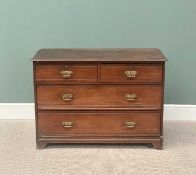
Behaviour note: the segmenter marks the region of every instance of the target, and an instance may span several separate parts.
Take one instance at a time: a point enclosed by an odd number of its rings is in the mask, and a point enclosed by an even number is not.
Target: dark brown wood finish
[[[36,76],[36,80],[39,81],[51,81],[55,82],[56,81],[60,81],[69,83],[72,82],[76,82],[80,83],[81,82],[97,82],[97,65],[95,64],[86,65],[80,64],[63,64],[59,65],[38,65],[37,67]],[[63,71],[71,71],[70,77],[62,77],[64,76],[60,73]]]
[[[139,64],[141,65],[129,64],[102,64],[101,67],[101,82],[116,82],[121,83],[119,82],[134,83],[161,83],[162,81],[162,66],[160,65],[145,65]],[[126,72],[127,71],[135,71],[138,73],[134,76],[136,77],[131,78],[127,77]]]
[[[100,144],[104,143],[113,144],[142,143],[151,144],[157,149],[162,149],[163,121],[164,85],[164,67],[166,59],[159,49],[42,49],[33,57],[34,67],[35,106],[36,122],[36,133],[37,149],[45,148],[48,143],[95,143]],[[124,71],[133,71],[137,72],[136,76],[129,78]],[[69,100],[62,99],[62,94],[72,94],[72,98]],[[71,71],[71,75],[67,77],[62,76],[61,71]],[[71,122],[73,126],[63,127],[62,122]],[[129,127],[125,126],[125,122],[130,122],[136,125]],[[133,94],[128,97],[132,99],[127,100],[126,94]]]
[[[142,49],[138,48],[132,49],[122,49],[124,48],[119,49],[115,48],[117,49],[43,49],[39,50],[35,56],[33,57],[33,61],[52,62],[57,61],[57,62],[61,61],[74,62],[164,62],[166,59],[159,49],[154,48],[148,49]]]
[[[160,113],[156,112],[147,113],[143,112],[137,112],[129,113],[131,112],[123,113],[98,113],[94,112],[86,113],[66,113],[44,112],[39,112],[38,115],[38,132],[41,134],[79,134],[98,135],[96,134],[113,135],[113,136],[118,135],[126,134],[133,135],[151,135],[155,134],[160,135]],[[66,128],[64,128],[63,122],[72,122],[73,126]],[[125,122],[133,122],[136,124],[132,127],[128,127]]]
[[[38,102],[38,106],[43,107],[43,106],[47,107],[60,106],[65,109],[76,106],[75,108],[79,107],[82,108],[82,107],[86,108],[87,106],[91,107],[102,108],[107,107],[116,108],[114,107],[123,108],[132,108],[134,107],[156,109],[161,109],[161,87],[157,85],[101,85],[97,86],[93,85],[81,85],[69,86],[63,85],[65,86],[57,85],[59,86],[52,85],[48,86],[44,85],[45,86],[37,86]],[[62,97],[63,94],[71,94],[74,96],[68,101],[64,101]],[[125,94],[135,94],[138,96],[132,100],[128,100]]]

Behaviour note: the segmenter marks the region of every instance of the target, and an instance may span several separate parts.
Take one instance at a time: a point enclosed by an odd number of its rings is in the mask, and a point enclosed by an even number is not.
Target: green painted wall
[[[161,49],[169,59],[166,66],[166,103],[183,104],[196,104],[196,43],[196,0],[111,0],[14,0],[0,0],[0,102],[33,102],[32,65],[30,60],[37,50],[41,48],[93,48],[138,47],[157,47]]]

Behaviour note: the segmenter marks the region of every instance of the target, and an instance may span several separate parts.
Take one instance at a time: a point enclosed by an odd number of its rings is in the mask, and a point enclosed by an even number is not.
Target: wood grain
[[[58,85],[59,86],[52,85],[48,86],[37,86],[37,95],[38,105],[40,106],[44,105],[49,107],[54,105],[64,107],[64,109],[68,108],[71,106],[76,108],[80,107],[80,108],[89,106],[94,107],[101,108],[108,107],[115,108],[113,107],[126,108],[137,107],[141,108],[145,107],[148,108],[152,108],[161,109],[161,93],[162,95],[161,87],[158,85],[100,85],[95,86],[91,85],[85,85],[65,86],[67,85],[62,86]],[[133,101],[128,101],[125,95],[127,94],[136,94],[138,97]],[[70,101],[64,101],[61,96],[63,94],[72,94],[73,96]]]
[[[33,58],[34,84],[35,101],[36,133],[37,149],[45,148],[50,143],[83,143],[87,144],[91,143],[104,144],[146,143],[147,144],[151,143],[156,149],[162,149],[163,133],[163,115],[164,93],[165,63],[166,59],[159,49],[40,49]],[[136,77],[130,79],[125,76],[125,70],[133,70],[137,72]],[[132,121],[136,122],[135,128],[125,128],[124,121]],[[74,123],[73,128],[63,128],[62,121],[70,121]],[[60,95],[68,93],[73,95],[70,101],[64,101]],[[72,71],[71,77],[63,78],[61,74],[62,70]],[[135,94],[138,96],[132,101],[127,101],[125,94]]]
[[[142,82],[145,83],[161,83],[162,81],[162,66],[160,65],[145,65],[125,64],[102,64],[101,67],[101,82],[116,82],[121,83],[119,82],[134,83]],[[133,78],[131,78],[127,77],[125,73],[127,71],[136,71],[137,73],[135,77]]]
[[[82,62],[118,62],[124,61],[133,62],[131,61],[138,62],[146,62],[144,61],[151,62],[161,62],[166,61],[166,59],[159,49],[154,48],[144,49],[137,48],[133,49],[125,49],[119,48],[117,49],[43,49],[39,50],[32,60],[35,61],[43,61],[41,62],[48,61],[55,61]]]
[[[85,64],[64,64],[58,65],[53,64],[49,65],[45,65],[41,64],[43,65],[38,65],[36,71],[36,80],[39,81],[52,81],[54,82],[61,81],[65,83],[78,82],[97,82],[97,65],[95,64],[83,65]],[[63,77],[61,73],[61,71],[72,71],[71,76],[66,78]]]
[[[157,112],[147,113],[143,112],[121,113],[99,113],[95,112],[87,113],[66,113],[44,112],[40,112],[38,115],[38,130],[40,134],[85,134],[89,135],[100,134],[111,134],[115,135],[122,134],[136,135],[140,134],[160,134],[160,114]],[[61,122],[73,122],[73,126],[70,128],[64,128]],[[136,123],[134,128],[127,128],[125,124],[128,121],[134,122]]]

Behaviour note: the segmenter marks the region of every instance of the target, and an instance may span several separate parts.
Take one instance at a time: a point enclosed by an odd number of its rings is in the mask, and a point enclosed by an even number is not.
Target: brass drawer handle
[[[64,122],[66,121],[62,122],[63,127],[66,128],[71,128],[73,126],[73,122],[68,122],[70,121],[66,122]]]
[[[124,123],[127,128],[134,128],[136,124],[137,123],[132,121],[128,121]]]
[[[70,101],[72,99],[73,95],[74,94],[62,94],[61,96],[64,101]]]
[[[135,93],[131,94],[125,94],[125,99],[126,97],[127,101],[135,101],[138,96],[136,95],[138,94],[133,94]]]
[[[65,78],[69,78],[71,75],[72,74],[74,73],[71,71],[63,70],[60,72],[63,77]]]
[[[125,71],[125,74],[127,77],[132,79],[135,78],[138,72],[133,70],[134,71],[127,71],[129,70]]]

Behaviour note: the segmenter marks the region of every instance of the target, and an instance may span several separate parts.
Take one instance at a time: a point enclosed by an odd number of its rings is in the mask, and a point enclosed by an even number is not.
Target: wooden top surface
[[[120,49],[43,49],[39,50],[35,56],[33,57],[32,61],[68,61],[73,62],[84,61],[89,62],[93,61],[110,62],[126,61],[129,62],[133,61],[144,62],[153,61],[155,62],[166,61],[166,59],[159,49],[152,48],[146,49],[148,48],[142,49],[138,48],[132,49],[126,48],[128,49],[122,48],[118,48]]]

